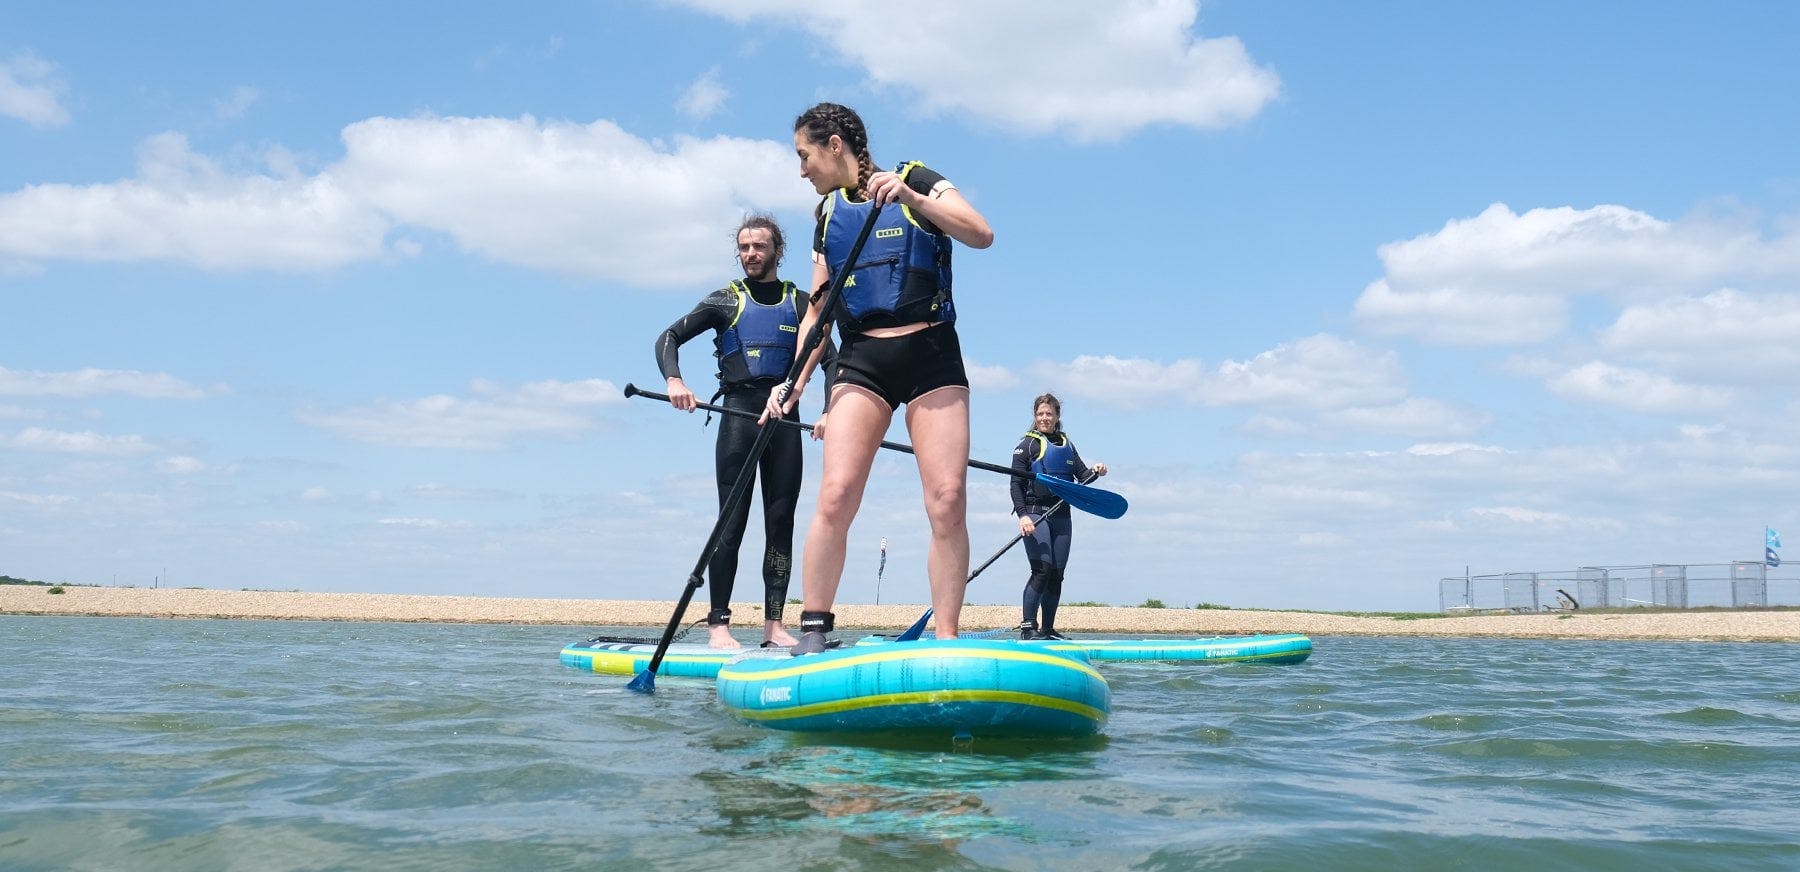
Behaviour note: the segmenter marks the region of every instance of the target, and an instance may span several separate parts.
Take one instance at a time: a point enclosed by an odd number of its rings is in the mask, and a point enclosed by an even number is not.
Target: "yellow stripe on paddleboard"
[[[1102,721],[1106,714],[1098,708],[1061,698],[1015,691],[983,690],[935,690],[871,695],[772,710],[736,710],[737,715],[746,719],[761,721],[779,721],[868,709],[912,705],[969,702],[1007,703],[1061,710],[1095,721]]]
[[[565,649],[564,653],[572,656],[589,659],[591,671],[604,674],[628,674],[639,671],[639,664],[647,665],[654,654],[588,649]],[[665,653],[663,664],[721,662],[719,655],[698,655]],[[612,668],[602,668],[603,664]]]
[[[800,662],[790,667],[739,672],[728,665],[719,672],[720,680],[773,680],[865,664],[923,658],[957,658],[1018,661],[1079,671],[1101,680],[1100,674],[1085,662],[1045,653],[997,648],[958,648],[924,647],[911,650],[898,650],[909,643],[896,643],[893,650],[875,650],[863,654],[859,648],[853,656],[826,658],[819,662],[820,658],[802,655],[793,659]]]

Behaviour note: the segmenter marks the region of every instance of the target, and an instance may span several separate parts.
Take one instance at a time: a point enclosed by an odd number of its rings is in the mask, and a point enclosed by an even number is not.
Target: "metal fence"
[[[1498,573],[1442,578],[1440,582],[1440,607],[1443,612],[1488,611],[1536,612],[1589,608],[1660,607],[1667,608],[1800,606],[1800,569],[1772,569],[1759,560],[1718,564],[1655,564],[1635,566],[1585,567],[1570,570]]]

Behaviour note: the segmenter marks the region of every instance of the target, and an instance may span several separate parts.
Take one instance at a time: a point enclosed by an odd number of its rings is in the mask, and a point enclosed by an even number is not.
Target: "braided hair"
[[[832,135],[836,135],[850,149],[858,164],[857,191],[864,191],[870,178],[876,171],[870,152],[867,132],[862,120],[855,111],[843,105],[828,102],[818,104],[802,113],[796,120],[794,127],[796,132],[804,130],[808,141],[820,147],[824,146]]]

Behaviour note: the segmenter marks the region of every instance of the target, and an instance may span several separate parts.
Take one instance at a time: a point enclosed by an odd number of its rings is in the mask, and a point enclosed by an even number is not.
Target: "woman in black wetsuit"
[[[681,377],[678,347],[707,330],[714,330],[721,406],[761,414],[772,388],[784,380],[796,352],[799,323],[807,312],[808,294],[777,278],[776,271],[785,247],[779,226],[767,215],[747,216],[737,233],[737,256],[746,277],[708,295],[688,313],[662,333],[656,344],[656,356],[673,408],[693,412],[697,398]],[[763,562],[765,621],[764,646],[787,646],[796,642],[782,622],[790,579],[794,517],[803,468],[799,428],[783,427],[774,433],[759,462],[766,540]],[[723,530],[720,543],[708,566],[710,609],[707,620],[712,648],[741,647],[729,631],[731,596],[750,508],[748,499],[741,500]],[[756,418],[727,415],[720,417],[715,454],[718,495],[722,509],[757,435]]]
[[[1061,601],[1063,576],[1069,557],[1072,529],[1070,513],[1065,505],[1051,514],[1048,510],[1060,500],[1044,486],[1027,476],[1039,473],[1079,482],[1107,474],[1104,462],[1086,466],[1068,435],[1061,430],[1060,400],[1048,392],[1034,399],[1033,428],[1025,433],[1013,454],[1012,467],[1026,475],[1013,477],[1011,490],[1014,512],[1017,516],[1031,570],[1023,595],[1022,639],[1063,639],[1055,628],[1055,617]]]

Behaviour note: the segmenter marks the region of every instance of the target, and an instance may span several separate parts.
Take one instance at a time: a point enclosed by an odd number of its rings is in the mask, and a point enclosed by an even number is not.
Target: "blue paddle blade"
[[[896,637],[894,641],[899,642],[913,641],[919,639],[925,626],[933,614],[933,608],[928,609],[909,627]]]
[[[1128,508],[1128,501],[1119,494],[1069,480],[1058,478],[1039,472],[1034,478],[1069,505],[1085,512],[1109,519],[1116,519],[1124,515]]]
[[[648,694],[654,693],[655,672],[647,669],[638,673],[627,685],[628,690]]]

